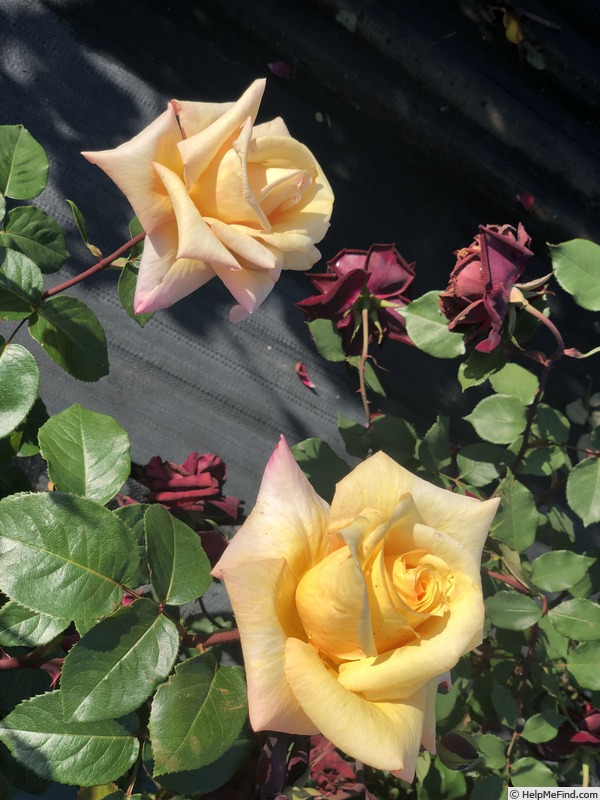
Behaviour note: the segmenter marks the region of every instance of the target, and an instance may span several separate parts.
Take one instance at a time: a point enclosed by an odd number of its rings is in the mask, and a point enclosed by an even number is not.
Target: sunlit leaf
[[[26,318],[33,312],[35,304],[43,292],[43,277],[41,271],[33,261],[21,253],[0,247],[0,319],[15,320]]]
[[[519,631],[528,629],[541,618],[541,610],[532,598],[520,593],[504,591],[500,591],[485,600],[487,613],[493,625],[510,630]]]
[[[70,620],[57,618],[36,612],[26,608],[13,601],[9,601],[0,608],[0,645],[6,647],[16,646],[27,647],[34,647],[46,644],[54,639],[69,626]]]
[[[551,258],[556,279],[563,289],[573,296],[575,300],[581,307],[595,311],[600,310],[600,246],[588,240],[580,239],[575,239],[556,245],[549,244]]]
[[[46,184],[48,172],[48,160],[42,147],[22,125],[1,125],[0,130],[0,191],[3,195],[19,200],[25,200],[34,198],[42,191]]]
[[[502,448],[492,444],[482,442],[464,446],[456,456],[460,479],[473,487],[482,487],[487,485],[500,477],[502,470],[507,458],[507,452]]]
[[[57,271],[69,256],[62,230],[56,221],[41,209],[31,206],[22,206],[11,210],[8,215],[4,231],[0,232],[0,245],[19,251],[32,260],[40,269],[44,273],[52,273]]]
[[[499,486],[499,494],[501,498],[501,504],[500,509],[492,525],[491,532],[494,538],[502,540],[517,552],[522,552],[532,545],[535,540],[536,530],[541,518],[536,508],[535,500],[529,490],[509,473]]]
[[[246,691],[242,668],[235,667],[220,667],[210,652],[187,660],[176,668],[176,673],[167,683],[160,686],[153,701],[150,719],[150,732],[155,763],[154,776],[184,770],[197,769],[213,762],[225,753],[238,737],[246,716]]]
[[[575,678],[580,686],[585,689],[590,689],[594,691],[600,690],[600,670],[598,666],[600,663],[600,641],[592,641],[581,644],[569,654],[566,665],[569,671]]]
[[[590,457],[578,463],[569,475],[567,482],[567,500],[572,510],[581,517],[585,525],[600,521],[600,458]]]
[[[541,743],[550,741],[556,737],[559,728],[566,719],[566,717],[551,709],[547,709],[527,719],[523,730],[521,736],[528,741],[534,743]]]
[[[111,612],[120,601],[122,594],[121,582],[137,568],[138,551],[129,528],[107,509],[91,500],[55,492],[48,494],[25,494],[8,497],[0,501],[0,582],[5,593],[22,605],[39,612],[66,619],[94,619]]]
[[[318,351],[322,357],[329,361],[338,362],[344,361],[346,358],[343,348],[341,336],[332,321],[327,319],[317,319],[307,323],[313,340]]]
[[[439,292],[434,290],[425,294],[399,311],[405,320],[408,334],[410,338],[418,348],[431,355],[440,358],[455,358],[464,353],[465,349],[462,335],[448,330],[448,320],[442,315],[439,305]]]
[[[554,592],[569,588],[581,580],[595,560],[595,559],[564,550],[556,550],[539,555],[532,563],[531,579],[536,586],[545,591]]]
[[[464,361],[461,362],[458,371],[458,379],[463,390],[481,384],[503,367],[506,362],[506,357],[503,351],[499,347],[491,353],[481,353],[476,350],[472,350]]]
[[[514,363],[508,363],[501,370],[490,376],[490,382],[495,392],[502,395],[508,395],[517,399],[524,405],[529,405],[533,400],[539,385],[537,377],[530,371]]]
[[[531,757],[525,757],[516,760],[512,765],[511,774],[511,782],[514,787],[556,787],[557,783],[553,771],[545,764]]]
[[[0,345],[0,438],[4,438],[17,428],[26,418],[38,395],[39,381],[39,370],[35,358],[20,344],[11,344],[4,346]]]
[[[0,738],[20,762],[37,774],[47,779],[70,784],[93,785],[109,782],[123,775],[135,761],[139,748],[139,743],[135,735],[139,726],[138,718],[132,714],[120,719],[91,722],[64,722],[62,713],[60,692],[52,692],[23,702],[0,723]]]
[[[516,398],[508,395],[497,394],[486,397],[478,403],[471,413],[463,418],[471,423],[480,437],[487,441],[498,444],[507,444],[513,441],[525,428],[525,408],[522,402]]]
[[[451,460],[450,451],[449,428],[449,418],[445,416],[441,415],[426,433],[418,448],[418,457],[423,467],[432,472],[436,472],[449,465]]]
[[[112,417],[94,412],[76,404],[52,417],[40,428],[39,439],[42,455],[48,463],[49,475],[57,489],[93,499],[103,504],[107,502],[117,493],[129,476],[131,464],[129,454],[130,442],[127,434]]]
[[[61,675],[61,693],[64,719],[86,721],[115,718],[138,708],[170,673],[179,650],[179,635],[176,625],[160,612],[156,604],[146,599],[141,599],[128,606],[120,608],[116,613],[102,620],[78,641],[66,657]]]
[[[211,582],[210,563],[202,547],[198,534],[188,526],[173,516],[160,504],[148,506],[144,518],[146,549],[152,585],[161,603],[176,605],[192,601],[206,592]]]
[[[580,641],[600,640],[600,604],[585,598],[575,598],[562,603],[548,611],[548,616],[555,629],[564,636]]]
[[[94,314],[83,302],[73,297],[57,295],[45,300],[30,321],[29,330],[33,338],[39,342],[49,357],[62,367],[74,377],[83,381],[95,381],[108,374],[108,357],[106,339],[103,328]]]

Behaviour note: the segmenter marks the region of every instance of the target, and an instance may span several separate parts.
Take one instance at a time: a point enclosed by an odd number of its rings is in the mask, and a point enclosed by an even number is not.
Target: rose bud
[[[520,223],[516,231],[511,225],[496,225],[480,226],[479,233],[469,247],[456,251],[457,261],[451,274],[449,286],[440,296],[440,304],[442,311],[449,321],[448,329],[467,334],[465,341],[480,352],[492,352],[501,343],[511,290],[522,274],[528,260],[533,254],[529,248],[530,238]]]
[[[318,496],[294,460],[283,436],[266,468],[254,510],[232,540],[212,574],[225,582],[239,629],[247,677],[250,721],[254,729],[323,736],[358,761],[412,781],[421,744],[435,753],[435,700],[437,688],[462,656],[482,642],[484,607],[480,576],[482,549],[500,500],[481,501],[451,493],[416,476],[379,451],[338,482],[331,506]]]
[[[328,272],[308,276],[319,294],[296,303],[312,320],[320,318],[330,319],[342,334],[345,352],[359,351],[361,344],[356,334],[362,323],[361,317],[363,308],[367,308],[369,313],[369,338],[380,342],[386,338],[410,343],[404,321],[397,309],[410,303],[410,287],[415,275],[414,264],[407,263],[393,245],[375,244],[368,251],[344,249],[327,263]]]
[[[112,150],[82,153],[90,161],[98,165],[127,196],[146,234],[134,302],[136,314],[165,309],[218,275],[239,304],[231,311],[231,320],[238,321],[254,311],[269,294],[283,269],[308,270],[321,256],[315,245],[323,238],[329,226],[334,194],[312,153],[290,135],[281,117],[258,125],[254,124],[265,87],[265,79],[255,81],[235,103],[208,103],[172,100],[164,113],[130,141]]]

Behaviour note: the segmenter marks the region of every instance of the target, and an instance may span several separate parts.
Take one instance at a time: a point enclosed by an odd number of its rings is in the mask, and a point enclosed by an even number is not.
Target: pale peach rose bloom
[[[82,153],[90,161],[100,166],[127,196],[147,236],[142,257],[134,306],[136,314],[166,308],[218,275],[239,304],[230,313],[235,322],[253,312],[268,295],[283,269],[307,270],[321,257],[315,246],[328,230],[333,200],[331,188],[309,149],[291,137],[281,117],[254,126],[266,80],[255,81],[237,102],[220,104],[172,100],[163,114],[131,140],[112,150]]]
[[[448,673],[461,656],[481,643],[484,616],[480,571],[482,549],[499,500],[482,501],[443,490],[415,476],[381,452],[369,458],[338,483],[331,507],[311,488],[282,437],[267,466],[255,508],[214,568],[213,575],[224,579],[240,632],[248,681],[250,718],[253,728],[311,735],[320,732],[353,758],[411,781],[420,745],[435,753],[435,697],[438,684],[449,679]]]

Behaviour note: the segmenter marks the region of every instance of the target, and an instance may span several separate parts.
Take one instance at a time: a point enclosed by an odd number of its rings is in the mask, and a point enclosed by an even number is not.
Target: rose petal
[[[215,274],[211,266],[203,262],[186,259],[177,259],[176,253],[178,244],[177,233],[175,224],[169,223],[154,231],[145,241],[139,272],[134,301],[134,309],[136,314],[167,308],[178,300],[194,291],[211,279]]]
[[[289,638],[286,645],[286,678],[302,709],[323,735],[350,756],[379,769],[392,770],[403,770],[408,778],[413,775],[422,735],[426,697],[425,688],[401,702],[372,703],[346,690],[338,681],[311,646],[297,639]]]
[[[253,140],[260,137],[273,135],[276,136],[289,136],[290,134],[288,129],[284,121],[281,117],[277,117],[272,120],[262,123],[254,125],[253,130]]]
[[[267,465],[259,491],[255,507],[246,521],[233,538],[226,552],[213,571],[214,577],[220,577],[221,569],[232,569],[241,564],[268,559],[285,558],[297,582],[308,569],[327,555],[329,551],[329,540],[326,532],[328,504],[318,496],[296,463],[285,440],[282,436]]]
[[[239,226],[232,224],[227,224],[221,221],[207,216],[205,220],[214,233],[227,248],[246,261],[252,263],[255,267],[263,269],[272,269],[283,266],[283,258],[277,251],[258,240],[245,234]]]
[[[213,103],[205,102],[183,101],[173,99],[171,103],[178,117],[181,128],[185,139],[189,138],[204,130],[235,107],[235,102]]]
[[[177,175],[160,164],[153,164],[154,168],[161,179],[170,197],[177,222],[178,238],[178,244],[177,257],[226,266],[230,269],[240,269],[240,265],[232,254],[215,235],[205,221],[191,199],[186,187]]]
[[[127,197],[147,235],[172,216],[170,200],[161,181],[152,167],[152,162],[160,162],[178,175],[183,175],[183,166],[176,146],[181,142],[181,134],[177,121],[173,105],[169,104],[167,110],[131,140],[114,149],[95,152],[82,152],[83,156],[92,163],[97,164],[117,185]]]
[[[180,142],[178,146],[184,166],[185,181],[188,187],[192,186],[206,170],[215,156],[227,141],[238,134],[243,124],[249,116],[253,122],[256,117],[264,91],[266,83],[266,79],[260,79],[253,82],[236,103],[231,106],[224,114],[207,127],[199,132]]]
[[[240,633],[247,679],[250,721],[254,730],[271,730],[310,735],[318,732],[314,724],[304,714],[288,685],[285,676],[285,645],[289,635],[303,635],[299,620],[290,617],[290,610],[294,609],[293,594],[295,583],[288,567],[283,558],[244,564],[236,564],[234,568],[220,567],[235,611],[236,621]],[[218,566],[224,561],[222,556]]]
[[[342,533],[347,545],[335,551],[306,573],[298,585],[296,592],[296,604],[300,618],[313,646],[337,662],[343,659],[356,659],[377,655],[371,624],[369,597],[359,555],[363,538],[367,530],[372,530],[374,521],[366,516],[357,518],[351,527]]]
[[[322,257],[319,251],[316,247],[312,246],[305,251],[291,252],[284,252],[282,255],[284,263],[284,269],[299,271],[304,271],[309,269]]]
[[[270,293],[279,277],[281,272],[280,267],[269,270],[243,269],[239,271],[225,268],[218,264],[213,264],[215,272],[233,296],[249,314],[254,312],[262,303]]]
[[[395,650],[377,657],[340,664],[339,682],[352,692],[360,692],[367,700],[380,701],[398,698],[411,694],[435,676],[454,667],[461,656],[480,643],[484,617],[484,609],[480,587],[460,573],[455,573],[450,612],[444,618],[432,617],[418,628],[421,639],[403,645]]]
[[[360,464],[337,484],[336,491],[332,502],[329,525],[330,531],[335,532],[345,527],[366,508],[373,508],[381,511],[384,517],[391,517],[401,497],[407,492],[411,494],[423,523],[453,537],[469,550],[476,561],[480,562],[483,545],[499,503],[498,498],[482,502],[476,499],[454,494],[433,485],[414,475],[380,452]]]

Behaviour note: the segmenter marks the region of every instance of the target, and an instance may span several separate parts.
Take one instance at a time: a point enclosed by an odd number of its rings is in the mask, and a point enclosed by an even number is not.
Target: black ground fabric
[[[600,241],[598,136],[600,12],[596,3],[524,0],[519,6],[525,40],[518,46],[506,38],[500,6],[472,0],[254,0],[2,0],[0,7],[0,124],[23,123],[48,151],[51,162],[50,184],[37,202],[67,229],[72,259],[51,280],[57,284],[93,263],[79,241],[65,197],[75,201],[86,217],[90,239],[108,255],[128,239],[129,204],[109,179],[79,155],[80,151],[112,148],[132,137],[163,111],[170,98],[219,102],[235,100],[258,76],[269,78],[259,121],[282,115],[292,135],[311,149],[331,182],[336,198],[330,231],[319,247],[326,260],[343,247],[367,249],[373,242],[394,243],[407,261],[417,261],[416,293],[445,288],[455,249],[470,244],[479,224],[524,222],[536,253],[531,277],[550,271],[545,244],[579,236]],[[78,382],[53,364],[32,344],[42,371],[41,394],[52,414],[77,401],[95,411],[112,414],[131,436],[133,459],[141,465],[157,454],[180,463],[191,450],[219,453],[230,469],[226,492],[242,497],[251,509],[266,461],[282,432],[291,444],[310,436],[323,437],[342,455],[336,424],[339,410],[360,422],[362,413],[353,375],[342,365],[324,364],[311,344],[303,315],[293,304],[311,293],[305,273],[284,273],[271,296],[251,318],[235,326],[227,320],[233,301],[217,279],[152,319],[143,331],[119,308],[115,273],[101,275],[71,291],[93,308],[107,331],[111,374],[94,385]],[[380,364],[394,365],[394,377],[382,372],[390,410],[427,429],[440,409],[457,417],[461,411],[461,393],[456,378],[457,362],[435,360],[392,342],[381,349]],[[598,343],[590,315],[566,304],[558,309],[568,345],[585,350]],[[594,363],[573,364],[569,382],[549,389],[569,401],[594,381]],[[293,367],[302,360],[317,390],[303,387]],[[290,66],[289,77],[277,77],[268,66],[278,61]],[[521,201],[531,194],[534,206],[527,211]]]

